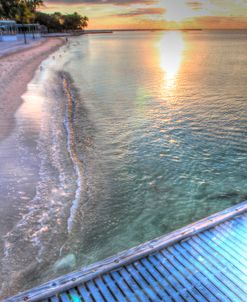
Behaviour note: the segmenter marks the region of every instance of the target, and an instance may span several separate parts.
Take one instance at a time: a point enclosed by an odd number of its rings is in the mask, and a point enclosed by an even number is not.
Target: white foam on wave
[[[63,94],[61,82],[61,78],[58,78],[57,69],[54,62],[49,59],[42,63],[43,68],[38,70],[28,89],[27,94],[23,95],[24,102],[19,111],[23,111],[26,115],[26,108],[33,108],[40,113],[39,122],[39,134],[36,140],[36,151],[34,155],[39,163],[39,179],[36,185],[36,192],[32,199],[27,200],[25,196],[25,192],[20,191],[20,198],[23,202],[22,205],[24,213],[9,232],[4,237],[4,256],[3,263],[6,272],[21,271],[26,268],[19,263],[14,262],[10,259],[22,258],[24,251],[19,248],[26,242],[25,247],[25,258],[29,258],[28,253],[36,256],[32,259],[22,261],[28,263],[35,260],[40,263],[46,259],[47,247],[50,243],[46,240],[51,232],[50,237],[59,234],[64,214],[66,207],[70,207],[70,203],[75,194],[77,174],[71,165],[75,163],[69,158],[66,143],[66,131],[62,128],[66,102],[61,102]],[[25,146],[25,130],[22,129],[22,125],[18,123],[18,130],[20,133],[20,154],[25,155],[25,162],[31,162],[28,146]],[[31,111],[29,115],[34,121],[37,116],[32,116]],[[64,233],[60,238],[67,235]]]

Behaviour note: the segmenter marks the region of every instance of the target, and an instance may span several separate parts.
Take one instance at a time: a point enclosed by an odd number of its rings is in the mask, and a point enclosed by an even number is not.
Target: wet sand
[[[7,260],[4,262],[6,244],[5,240],[7,235],[26,212],[19,209],[26,204],[35,196],[37,183],[39,179],[39,162],[33,158],[31,153],[35,151],[36,144],[31,132],[24,138],[30,141],[30,157],[29,164],[21,164],[24,159],[19,157],[18,152],[22,152],[18,143],[18,138],[15,133],[16,123],[16,113],[23,103],[22,95],[26,92],[28,83],[33,79],[35,72],[46,58],[64,44],[64,39],[60,38],[53,38],[45,40],[26,49],[23,49],[11,54],[0,57],[0,190],[1,194],[0,203],[0,218],[1,222],[0,237],[0,260],[1,258],[0,268],[1,276],[6,275],[6,267],[11,267],[11,275],[9,278],[13,283],[15,278],[18,278],[18,274],[15,270],[15,265],[11,266],[11,261]],[[0,276],[0,299],[11,295],[12,293]],[[22,259],[14,259],[19,263]],[[1,286],[5,289],[2,293]]]
[[[60,38],[51,38],[53,39],[48,39],[41,43],[30,48],[19,51],[10,55],[6,55],[0,58],[0,141],[9,135],[15,126],[15,120],[14,116],[16,111],[22,103],[21,95],[26,91],[27,85],[33,77],[34,73],[37,69],[42,61],[64,43],[64,40]]]

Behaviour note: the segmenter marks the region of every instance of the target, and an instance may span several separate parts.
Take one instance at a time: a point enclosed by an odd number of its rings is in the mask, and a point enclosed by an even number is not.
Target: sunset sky
[[[89,29],[131,29],[138,28],[142,29],[147,28],[222,28],[247,28],[247,0],[46,0],[42,11],[49,13],[57,11],[64,13],[70,13],[76,11],[81,14],[89,17],[90,21]]]

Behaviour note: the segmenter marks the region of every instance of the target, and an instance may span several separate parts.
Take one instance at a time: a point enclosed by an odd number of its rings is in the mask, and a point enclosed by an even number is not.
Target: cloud
[[[151,15],[160,15],[164,14],[166,10],[163,8],[140,8],[128,12],[120,13],[114,16],[123,17],[132,17],[136,16]]]
[[[206,29],[247,29],[247,18],[245,17],[222,16],[221,16],[203,16],[191,19],[188,19],[182,23],[185,25],[191,25],[196,24],[198,27]]]
[[[157,0],[51,0],[49,1],[45,1],[46,3],[50,3],[71,4],[105,4],[122,5],[141,4],[145,4],[147,5],[155,3],[157,3]]]
[[[187,5],[191,7],[191,8],[195,10],[199,10],[202,9],[203,4],[201,2],[197,1],[187,1]]]

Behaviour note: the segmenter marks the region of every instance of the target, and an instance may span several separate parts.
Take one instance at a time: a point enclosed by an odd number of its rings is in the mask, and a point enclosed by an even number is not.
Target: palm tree
[[[81,27],[84,28],[88,26],[89,18],[87,16],[83,16],[85,17],[82,17],[81,22]]]
[[[17,0],[0,0],[0,17],[8,19],[7,18],[11,19],[15,18],[16,13],[17,11],[17,7],[18,5]]]
[[[31,13],[35,13],[38,7],[43,5],[43,0],[0,0],[0,17],[4,18],[15,19],[20,19],[20,15],[29,16],[30,16]],[[23,19],[27,19],[26,17]]]
[[[44,4],[43,0],[28,0],[26,1],[27,5],[32,12],[36,12],[37,8],[44,5]]]

